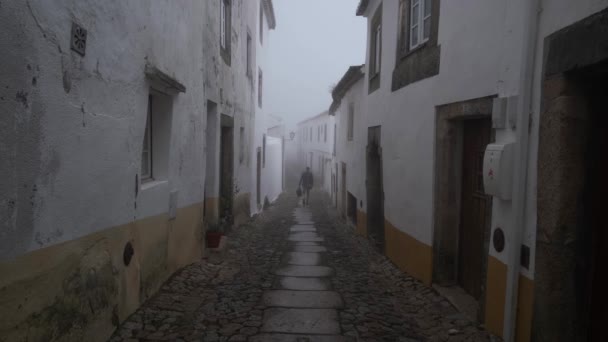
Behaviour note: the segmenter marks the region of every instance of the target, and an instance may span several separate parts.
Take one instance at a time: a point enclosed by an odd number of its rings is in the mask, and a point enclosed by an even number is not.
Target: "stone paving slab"
[[[254,336],[249,339],[250,342],[354,342],[356,339],[337,335],[311,335],[289,334],[278,334],[262,334]]]
[[[320,237],[308,237],[304,236],[300,237],[297,236],[293,237],[289,237],[288,239],[289,241],[302,242],[323,242],[324,240],[324,238]]]
[[[343,302],[341,297],[337,292],[329,291],[301,291],[279,290],[275,290],[273,291],[267,291],[263,297],[263,304],[270,307],[304,308],[330,308],[337,309],[343,307]]]
[[[331,285],[328,279],[324,278],[315,278],[293,277],[284,277],[279,280],[280,287],[284,289],[290,290],[311,291],[318,290],[316,291],[331,290]]]
[[[321,261],[321,253],[311,253],[295,252],[291,252],[287,254],[287,263],[291,265],[312,266],[319,265]]]
[[[327,250],[325,247],[321,246],[301,246],[296,245],[294,248],[294,251],[297,252],[305,252],[314,253],[323,252],[327,252]]]
[[[298,242],[294,242],[295,246],[321,246],[318,242],[306,241],[302,241]]]
[[[290,232],[317,232],[317,229],[313,226],[307,225],[309,226],[301,226],[297,225],[299,226],[292,226],[294,227],[290,228]]]
[[[298,225],[314,225],[315,223],[315,222],[308,220],[298,220],[296,219]]]
[[[279,269],[275,271],[275,274],[280,276],[299,277],[329,277],[334,273],[332,268],[325,266],[303,266],[289,265]]]
[[[271,308],[264,311],[263,321],[264,321],[261,331],[266,332],[313,334],[340,334],[340,327],[338,321],[338,315],[336,310],[332,309],[304,309],[282,308]]]
[[[315,232],[307,231],[309,232],[296,232],[290,233],[288,237],[291,238],[312,238],[321,237]]]

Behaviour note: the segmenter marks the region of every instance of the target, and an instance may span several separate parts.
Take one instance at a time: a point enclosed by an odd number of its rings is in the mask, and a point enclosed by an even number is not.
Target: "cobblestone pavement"
[[[229,234],[227,249],[220,254],[212,253],[210,258],[186,267],[175,275],[147,302],[117,329],[110,341],[382,341],[495,341],[489,335],[459,313],[443,298],[434,291],[400,271],[384,257],[370,247],[366,240],[355,236],[352,229],[338,220],[325,195],[318,192],[311,192],[311,209],[297,209],[296,196],[284,195],[271,207],[248,224],[237,228]]]

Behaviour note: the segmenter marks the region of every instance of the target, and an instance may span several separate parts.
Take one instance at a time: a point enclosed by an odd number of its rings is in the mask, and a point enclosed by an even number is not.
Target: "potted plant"
[[[218,248],[220,243],[220,241],[223,235],[223,232],[221,228],[221,225],[217,224],[210,224],[207,229],[206,232],[206,243],[208,248]]]

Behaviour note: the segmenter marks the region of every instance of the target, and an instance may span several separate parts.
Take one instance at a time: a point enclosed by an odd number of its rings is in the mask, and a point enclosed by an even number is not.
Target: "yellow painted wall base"
[[[366,238],[367,238],[368,235],[367,230],[367,216],[365,212],[358,210],[357,211],[357,215],[356,234],[357,234]]]
[[[503,336],[504,332],[504,316],[506,295],[507,275],[507,266],[499,260],[492,256],[488,256],[488,262],[487,281],[485,322],[488,331],[498,336]],[[522,275],[519,278],[518,298],[516,322],[515,341],[520,342],[529,342],[531,339],[531,329],[533,313],[534,281]]]
[[[395,227],[387,220],[385,220],[385,248],[387,257],[391,259],[401,270],[408,273],[428,285],[431,285],[432,277],[432,247],[421,242],[415,239],[406,233],[399,230]]]
[[[516,342],[529,342],[531,339],[531,335],[533,312],[534,290],[534,281],[520,274],[519,280],[518,299],[518,308],[516,325]]]
[[[41,341],[58,340],[81,341],[106,341],[119,323],[135,311],[144,300],[154,294],[162,284],[178,268],[200,259],[202,251],[202,202],[188,207],[178,209],[176,220],[169,221],[167,214],[151,217],[108,229],[77,239],[31,252],[14,259],[0,262],[0,336],[6,341]],[[123,250],[129,241],[133,246],[134,254],[128,266],[123,265]]]
[[[498,336],[503,336],[505,300],[506,289],[507,267],[506,265],[491,255],[488,257],[487,284],[485,308],[485,323],[488,331]]]
[[[204,203],[205,209],[205,221],[208,223],[213,224],[217,224],[219,221],[219,198],[211,197],[207,197],[209,198],[206,198]]]

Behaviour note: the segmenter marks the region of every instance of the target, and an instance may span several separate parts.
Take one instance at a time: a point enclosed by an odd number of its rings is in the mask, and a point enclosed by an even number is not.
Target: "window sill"
[[[140,188],[142,192],[143,191],[148,190],[154,188],[168,183],[168,181],[166,180],[158,180],[150,179],[148,180],[142,181]]]
[[[405,59],[410,56],[418,52],[419,51],[424,49],[428,47],[429,45],[429,40],[428,40],[424,42],[412,49],[408,49],[408,51],[400,54],[399,60],[401,60]]]

